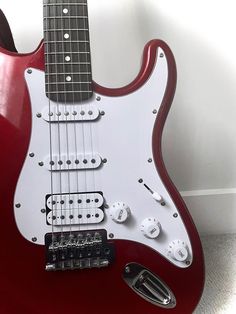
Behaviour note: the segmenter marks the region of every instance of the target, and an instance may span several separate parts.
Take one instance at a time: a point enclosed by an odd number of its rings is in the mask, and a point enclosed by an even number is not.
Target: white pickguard
[[[189,265],[192,261],[192,250],[188,235],[180,215],[175,219],[173,215],[179,212],[159,177],[153,162],[148,162],[149,158],[153,159],[152,150],[152,134],[156,116],[153,112],[154,109],[159,110],[167,84],[168,72],[166,56],[157,58],[156,66],[147,82],[139,89],[133,93],[122,97],[109,97],[96,95],[90,100],[80,104],[85,110],[90,105],[106,113],[98,119],[90,122],[52,123],[52,153],[58,153],[60,144],[61,154],[98,154],[108,161],[98,169],[74,171],[53,172],[52,176],[53,182],[51,191],[51,173],[48,168],[38,164],[46,160],[50,154],[49,123],[37,113],[43,113],[43,109],[49,105],[49,101],[45,94],[45,83],[44,72],[33,69],[25,74],[32,105],[32,133],[28,153],[17,186],[14,203],[19,205],[15,207],[15,214],[17,225],[21,233],[25,238],[43,246],[45,233],[52,232],[52,226],[46,224],[46,217],[41,211],[45,206],[45,196],[52,193],[67,193],[93,191],[103,191],[106,202],[109,206],[118,201],[122,201],[131,208],[131,216],[125,224],[119,224],[110,219],[109,208],[105,208],[105,219],[100,223],[94,225],[90,224],[63,227],[54,225],[54,231],[106,229],[108,234],[113,234],[115,239],[126,239],[142,243],[152,248],[180,267],[188,267],[188,265],[174,260],[168,255],[168,244],[178,239],[187,243],[189,254]],[[147,217],[154,217],[161,223],[162,231],[157,239],[150,239],[144,236],[140,229],[141,223]],[[141,178],[153,190],[158,192],[166,202],[166,206],[161,206],[144,186],[137,181]],[[160,48],[158,54],[164,53]],[[98,102],[97,96],[102,97]],[[50,104],[55,107],[55,102]]]

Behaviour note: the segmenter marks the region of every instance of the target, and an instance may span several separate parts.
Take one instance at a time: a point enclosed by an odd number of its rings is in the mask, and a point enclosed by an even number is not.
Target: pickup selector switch
[[[159,221],[155,218],[151,217],[144,219],[141,224],[141,230],[145,236],[151,239],[154,239],[158,237],[161,231],[161,225]]]
[[[114,221],[117,223],[122,223],[126,222],[129,217],[130,217],[131,213],[131,211],[128,205],[123,202],[117,202],[113,204],[112,205],[110,209],[110,215],[113,221]]]
[[[188,247],[186,243],[180,240],[175,240],[169,244],[168,251],[169,256],[175,260],[179,262],[185,262],[187,259],[189,255],[189,252]]]

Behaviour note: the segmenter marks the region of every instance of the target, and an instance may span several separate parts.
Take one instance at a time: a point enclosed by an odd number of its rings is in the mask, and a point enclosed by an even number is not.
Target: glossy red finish
[[[153,133],[153,148],[157,170],[179,209],[191,239],[194,255],[194,263],[187,269],[177,268],[150,248],[134,242],[115,240],[116,254],[116,262],[106,269],[48,273],[44,269],[44,248],[30,243],[23,238],[18,231],[14,220],[13,203],[13,197],[16,183],[26,152],[30,136],[31,122],[31,112],[29,100],[24,80],[24,72],[27,67],[33,67],[43,69],[43,44],[38,50],[31,54],[21,55],[10,53],[0,47],[0,145],[1,149],[0,162],[1,177],[0,182],[0,237],[1,241],[0,258],[0,314],[6,314],[43,314],[64,314],[68,313],[89,314],[118,314],[122,313],[151,314],[171,313],[186,314],[192,313],[199,300],[202,292],[204,279],[204,269],[202,249],[196,229],[184,203],[168,176],[163,161],[161,151],[161,137],[164,124],[175,91],[176,77],[176,70],[173,56],[167,45],[163,41],[153,40],[145,48],[142,68],[138,76],[133,83],[123,88],[117,89],[107,89],[94,83],[95,91],[106,95],[115,96],[128,94],[142,86],[148,78],[154,66],[158,47],[162,47],[167,57],[170,74],[168,85],[159,115],[158,115]],[[177,300],[177,306],[173,309],[167,310],[154,306],[136,295],[124,282],[121,275],[125,266],[128,262],[136,262],[143,265],[162,278],[174,292]]]
[[[2,10],[0,10],[0,47],[3,47],[8,50],[16,52],[16,50],[12,35],[8,22]]]

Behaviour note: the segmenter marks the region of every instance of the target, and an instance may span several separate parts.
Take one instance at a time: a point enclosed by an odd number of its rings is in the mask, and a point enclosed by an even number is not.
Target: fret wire
[[[69,81],[71,82],[46,82],[46,85],[51,85],[60,84],[58,85],[64,84],[68,85],[69,84],[92,84],[92,81],[88,82],[75,82]]]
[[[56,92],[52,91],[49,91],[46,93],[51,94],[55,94],[59,93],[57,94],[70,93],[90,93],[94,91],[90,90],[84,90],[86,91],[80,90],[76,90],[78,91],[54,91]]]
[[[45,52],[46,55],[51,54],[51,55],[56,54],[61,54],[65,55],[72,54],[78,54],[76,55],[83,54],[90,54],[90,52],[49,52],[51,53]]]
[[[71,18],[76,19],[88,19],[88,17],[84,16],[67,16],[61,17],[55,16],[52,16],[48,17],[44,17],[44,20],[53,19],[62,19],[60,20],[67,19],[73,19]]]
[[[79,41],[75,40],[66,42],[64,41],[57,40],[53,41],[44,41],[45,44],[49,44],[54,43],[52,44],[63,43],[67,44],[74,43],[89,43],[89,41],[81,40]]]
[[[51,65],[63,65],[68,66],[72,64],[76,65],[80,65],[91,64],[88,62],[69,62],[65,63],[64,62],[62,63],[61,63],[57,62],[59,63],[54,63],[46,62],[45,64],[46,66]]]
[[[47,32],[63,31],[82,31],[80,32],[85,31],[89,31],[89,29],[87,28],[83,29],[85,28],[77,29],[73,29],[65,28],[61,29],[57,28],[59,29],[48,29]]]
[[[88,75],[86,74],[91,74],[91,72],[75,72],[69,73],[61,72],[58,72],[54,73],[46,73],[45,72],[46,76],[53,75],[74,75],[78,74],[80,75],[83,74],[81,75],[85,74]]]
[[[76,2],[74,3],[47,3],[43,5],[44,7],[51,6],[61,6],[59,5],[63,6],[68,5],[73,5],[77,6],[78,5],[87,6],[87,3]]]

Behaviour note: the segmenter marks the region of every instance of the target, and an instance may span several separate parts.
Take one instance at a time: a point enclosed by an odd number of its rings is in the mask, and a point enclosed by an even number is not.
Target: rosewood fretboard
[[[44,30],[45,52],[46,94],[49,99],[57,102],[72,103],[89,99],[92,95],[92,83],[91,62],[90,49],[89,30],[88,15],[87,0],[44,0]]]

